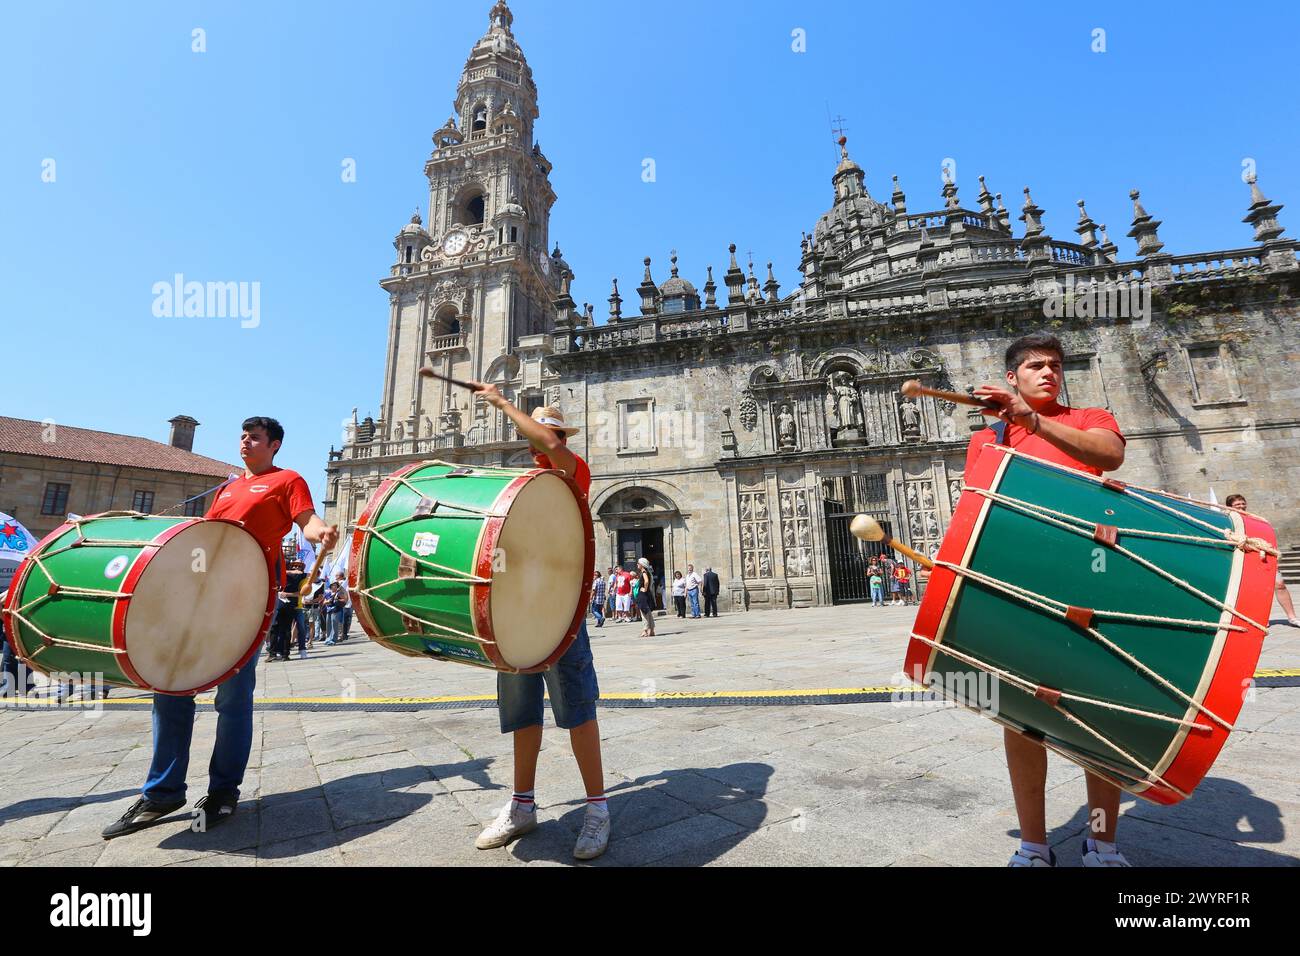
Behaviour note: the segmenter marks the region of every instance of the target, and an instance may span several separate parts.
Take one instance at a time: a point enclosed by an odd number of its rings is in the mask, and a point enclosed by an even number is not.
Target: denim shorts
[[[541,726],[544,721],[543,690],[548,691],[555,724],[562,729],[572,729],[596,718],[596,701],[600,695],[585,619],[573,643],[556,664],[543,673],[527,674],[498,673],[498,707],[501,732],[508,733],[534,726]]]

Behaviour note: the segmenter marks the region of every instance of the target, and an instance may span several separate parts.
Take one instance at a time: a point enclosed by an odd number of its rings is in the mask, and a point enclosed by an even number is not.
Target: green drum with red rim
[[[221,683],[252,659],[270,623],[274,602],[270,570],[257,540],[235,520],[195,518],[175,518],[127,513],[107,513],[73,520],[50,532],[18,569],[7,595],[3,613],[6,635],[19,659],[48,676],[68,675],[176,695],[192,695]]]
[[[404,467],[383,481],[355,526],[349,559],[349,588],[356,617],[370,639],[402,654],[446,660],[515,673],[540,672],[555,664],[577,636],[589,602],[594,561],[592,523],[585,496],[574,481],[556,470],[523,470],[428,461]]]
[[[1222,747],[1246,697],[1265,636],[1278,563],[1273,528],[1255,516],[1076,471],[989,444],[967,479],[915,624],[904,667],[908,676],[1033,738],[1134,794],[1165,805],[1186,798],[1205,775]]]

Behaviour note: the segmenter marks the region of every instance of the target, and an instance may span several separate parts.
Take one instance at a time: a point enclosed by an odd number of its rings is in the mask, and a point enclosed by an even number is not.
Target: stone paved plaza
[[[539,770],[539,830],[503,850],[477,851],[473,838],[511,793],[509,740],[498,733],[496,710],[467,702],[463,708],[408,711],[256,710],[252,757],[238,817],[212,834],[195,834],[183,816],[108,843],[98,833],[135,799],[151,754],[149,711],[110,704],[96,717],[80,711],[0,712],[0,862],[9,865],[568,865],[583,811],[583,793],[565,734],[548,725]],[[601,708],[600,719],[614,832],[607,855],[590,865],[1003,865],[1016,844],[1016,826],[997,725],[973,713],[933,704],[883,703]],[[859,606],[729,614],[713,622],[660,618],[657,638],[642,641],[637,624],[609,625],[591,633],[603,693],[642,696],[689,692],[895,686],[913,610]],[[1126,797],[1119,839],[1134,866],[1296,866],[1300,855],[1300,687],[1257,688],[1222,755],[1190,801],[1169,809]],[[333,648],[314,647],[308,660],[258,664],[259,698],[385,698],[493,694],[495,675],[468,667],[407,659],[362,639]],[[1048,806],[1051,839],[1064,865],[1077,865],[1085,821],[1082,772],[1055,756],[1050,760]],[[1285,625],[1277,608],[1260,668],[1283,669],[1300,666],[1300,632]],[[209,708],[198,716],[189,780],[192,800],[203,795],[216,718]]]

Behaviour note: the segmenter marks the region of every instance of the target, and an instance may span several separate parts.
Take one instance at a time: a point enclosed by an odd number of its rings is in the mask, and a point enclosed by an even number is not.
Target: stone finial
[[[736,245],[732,242],[729,246],[730,260],[730,268],[735,269],[739,268],[735,257],[736,249]]]
[[[1043,210],[1033,202],[1029,186],[1024,187],[1025,202],[1019,219],[1025,224],[1025,233],[1020,245],[1025,252],[1027,259],[1031,265],[1038,263],[1051,264],[1051,238],[1046,232],[1042,223]]]
[[[1140,200],[1140,193],[1136,188],[1129,192],[1134,205],[1134,218],[1132,226],[1127,235],[1136,240],[1138,255],[1144,257],[1155,255],[1163,248],[1163,243],[1159,241],[1157,231],[1162,222],[1153,219],[1145,210]]]
[[[987,188],[984,175],[977,176],[980,186],[980,190],[977,197],[981,212],[989,219],[991,226],[996,215],[993,201],[994,197]]]
[[[651,257],[647,256],[643,260],[644,268],[644,274],[643,281],[648,282],[653,282],[650,269],[651,263]]]
[[[705,308],[712,308],[716,306],[716,300],[715,296],[716,288],[716,284],[713,278],[711,264],[707,268],[707,278],[703,288],[705,293]]]
[[[1099,224],[1099,228],[1101,235],[1101,243],[1097,250],[1105,262],[1112,263],[1117,261],[1117,246],[1109,240],[1106,224]]]
[[[610,321],[615,322],[621,320],[621,305],[622,299],[618,290],[618,281],[616,276],[612,280],[612,292],[608,300],[610,306],[609,317]]]
[[[422,219],[420,215],[418,207],[414,211],[409,223],[419,226],[422,226]]]
[[[1247,214],[1242,221],[1254,226],[1254,238],[1256,242],[1263,243],[1277,239],[1282,236],[1284,230],[1277,221],[1277,213],[1284,207],[1279,204],[1273,204],[1264,196],[1258,186],[1255,174],[1251,173],[1246,180],[1251,189],[1251,202]]]
[[[773,271],[773,263],[769,261],[767,264],[767,278],[763,287],[767,301],[773,302],[778,300],[779,284],[775,278]]]
[[[949,167],[945,164],[942,169],[944,184],[942,192],[945,202],[945,209],[953,209],[958,208],[960,204],[958,198],[958,189],[951,176]]]
[[[906,215],[906,198],[904,193],[901,188],[898,176],[894,175],[892,178],[893,184],[893,191],[891,200],[894,210],[897,215]]]
[[[1078,223],[1075,228],[1076,233],[1080,236],[1080,244],[1089,249],[1096,249],[1098,244],[1095,232],[1095,224],[1086,212],[1084,199],[1080,199],[1076,202],[1080,210]]]
[[[678,269],[677,264],[678,258],[674,250],[670,257],[671,269],[671,277],[678,277]]]

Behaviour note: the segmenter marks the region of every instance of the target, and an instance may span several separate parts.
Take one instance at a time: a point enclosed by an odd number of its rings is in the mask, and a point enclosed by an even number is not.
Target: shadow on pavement
[[[1246,844],[1281,843],[1286,836],[1278,805],[1255,795],[1249,787],[1227,778],[1206,777],[1188,800],[1169,806],[1155,804],[1125,793],[1122,799],[1118,840],[1125,855],[1136,867],[1144,864],[1144,855],[1157,856],[1161,865],[1298,866],[1300,859]],[[1087,835],[1088,811],[1084,803],[1068,822],[1051,830],[1048,844],[1074,839],[1079,845],[1078,849],[1067,843],[1064,856],[1058,847],[1058,857],[1073,857]],[[1161,826],[1166,837],[1155,844],[1145,834],[1133,835],[1132,820]],[[1206,837],[1235,845],[1208,859],[1201,854],[1197,845]],[[1018,839],[1019,831],[1014,827],[1007,834]],[[1079,781],[1080,799],[1084,798],[1083,783]],[[1077,866],[1077,858],[1062,861]],[[1126,822],[1130,833],[1126,836]]]
[[[770,765],[750,762],[714,767],[667,770],[615,785],[607,791],[611,816],[611,837],[607,853],[590,863],[599,866],[700,866],[713,861],[742,842],[763,825],[769,811],[763,799],[774,770]],[[536,831],[511,845],[510,854],[523,862],[540,861],[575,864],[572,850],[585,818],[585,804],[576,801],[560,818],[544,819]],[[538,811],[549,817],[562,809],[555,807]]]
[[[140,792],[136,788],[98,794],[89,794],[77,797],[43,797],[20,801],[0,809],[0,823],[56,812],[72,810],[85,805],[100,803],[109,803]]]

